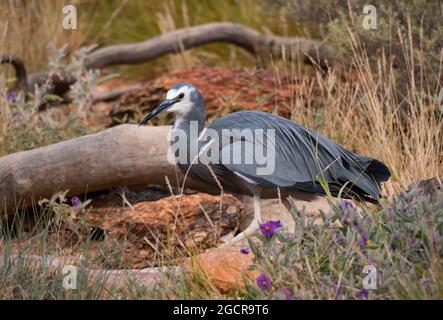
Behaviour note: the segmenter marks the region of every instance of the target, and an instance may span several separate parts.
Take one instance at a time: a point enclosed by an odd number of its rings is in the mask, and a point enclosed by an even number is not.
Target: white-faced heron
[[[232,113],[216,120],[205,130],[205,109],[204,98],[196,87],[189,83],[178,83],[168,91],[166,99],[140,121],[140,126],[163,111],[175,113],[175,120],[171,133],[171,149],[176,164],[185,175],[206,188],[209,193],[218,193],[222,190],[229,193],[252,196],[254,200],[254,218],[249,227],[235,237],[230,243],[235,243],[255,232],[260,224],[260,198],[284,198],[289,194],[304,200],[314,199],[317,195],[330,195],[343,198],[354,198],[368,202],[377,203],[380,196],[380,183],[388,180],[391,172],[381,161],[353,153],[316,132],[287,119],[268,113],[257,111],[241,111]]]

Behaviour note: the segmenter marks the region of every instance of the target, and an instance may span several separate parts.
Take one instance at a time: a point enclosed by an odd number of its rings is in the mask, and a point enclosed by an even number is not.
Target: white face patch
[[[176,103],[165,111],[168,112],[172,112],[180,116],[184,116],[192,110],[194,104],[191,100],[191,93],[196,89],[188,86],[184,86],[178,89],[171,89],[167,92],[166,99],[173,99],[177,97],[183,92],[184,96],[181,100],[181,101]]]

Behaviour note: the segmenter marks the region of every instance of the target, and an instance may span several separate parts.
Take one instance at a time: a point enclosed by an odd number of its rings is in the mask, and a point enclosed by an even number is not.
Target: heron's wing
[[[332,195],[337,195],[343,187],[361,194],[365,194],[377,199],[380,193],[379,186],[374,177],[367,173],[358,155],[352,153],[318,133],[288,120],[271,114],[255,111],[241,111],[216,120],[210,127],[224,137],[223,129],[231,129],[229,143],[220,143],[220,151],[223,165],[230,170],[262,185],[284,187],[293,187],[302,191],[325,193],[320,181],[327,183]],[[242,160],[249,154],[248,148],[254,150],[254,158],[252,162],[232,162],[233,157],[238,157],[238,150],[242,150]],[[255,151],[261,148],[264,158],[256,157]],[[250,134],[243,134],[245,127],[253,132],[252,139]],[[238,134],[232,134],[233,130]],[[268,161],[264,163],[263,159]]]

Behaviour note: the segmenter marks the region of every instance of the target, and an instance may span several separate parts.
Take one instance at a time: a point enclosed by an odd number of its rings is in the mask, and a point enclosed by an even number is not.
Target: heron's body
[[[390,173],[388,168],[381,162],[375,159],[355,154],[349,151],[320,134],[294,122],[272,114],[256,111],[242,111],[233,113],[216,120],[205,130],[204,126],[205,122],[204,101],[197,89],[190,84],[182,83],[169,90],[166,101],[144,119],[142,124],[163,110],[174,112],[177,116],[171,133],[184,132],[189,145],[196,144],[199,155],[207,150],[215,142],[215,150],[210,152],[218,152],[220,161],[212,163],[201,163],[190,155],[177,161],[177,165],[183,173],[206,188],[209,193],[220,193],[221,189],[225,192],[252,196],[256,199],[254,227],[248,230],[255,229],[260,218],[258,202],[260,198],[274,198],[287,192],[296,192],[304,200],[317,195],[324,195],[328,193],[346,198],[357,198],[371,202],[377,202],[380,194],[380,183],[389,179]],[[270,172],[258,174],[258,169],[263,167],[263,163],[254,158],[247,164],[244,160],[248,147],[261,149],[267,155],[273,153],[275,165]],[[198,135],[193,138],[191,132],[191,124],[197,124]],[[241,161],[231,161],[235,155],[235,150],[241,150]],[[255,132],[251,135],[241,134],[244,129]],[[227,139],[223,139],[227,132],[235,132]],[[211,131],[217,138],[210,136]]]
[[[359,197],[363,199],[376,201],[380,195],[379,183],[386,180],[389,174],[386,167],[377,160],[354,154],[320,134],[291,121],[275,115],[258,111],[239,111],[216,120],[208,127],[218,132],[223,137],[222,130],[231,129],[243,130],[244,128],[253,129],[263,129],[266,137],[267,130],[271,129],[275,130],[275,146],[276,164],[275,171],[270,175],[255,175],[256,164],[209,164],[217,178],[217,182],[207,165],[198,163],[190,164],[178,164],[179,168],[185,173],[189,170],[188,176],[220,192],[219,182],[225,191],[237,194],[250,195],[259,192],[262,198],[274,198],[278,196],[277,187],[282,191],[286,189],[322,195],[326,192],[321,184],[322,178],[327,183],[329,191],[333,196],[337,196],[341,193],[345,197]],[[209,142],[201,140],[198,145],[200,150]],[[240,141],[233,139],[232,144]],[[226,146],[220,144],[220,149]]]

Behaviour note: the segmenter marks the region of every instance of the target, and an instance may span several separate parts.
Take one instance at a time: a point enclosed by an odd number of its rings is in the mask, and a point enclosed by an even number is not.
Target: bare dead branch
[[[96,51],[92,53],[90,61],[86,67],[100,69],[111,65],[140,63],[152,60],[168,53],[178,53],[188,49],[206,44],[217,42],[224,42],[236,45],[256,55],[261,54],[271,55],[279,59],[285,53],[287,58],[293,58],[297,57],[302,58],[304,62],[310,63],[314,61],[322,67],[327,67],[327,60],[331,58],[331,53],[329,48],[321,42],[299,37],[286,37],[269,35],[265,35],[251,28],[238,24],[226,22],[227,23],[210,23],[176,30],[167,34],[161,35],[140,43],[117,45],[107,47]]]
[[[286,37],[263,34],[251,28],[238,24],[226,22],[210,23],[176,30],[172,32],[152,38],[143,42],[128,44],[114,45],[99,49],[91,53],[85,68],[90,69],[101,69],[112,65],[133,64],[148,62],[166,54],[173,54],[209,43],[222,42],[233,44],[242,48],[256,56],[261,56],[279,58],[284,57],[289,60],[294,59],[300,59],[307,64],[314,64],[323,69],[327,69],[332,61],[331,49],[325,44],[321,42],[300,37]],[[27,89],[31,90],[35,84],[43,84],[50,75],[52,77],[50,93],[62,95],[68,91],[70,86],[76,81],[69,71],[56,73],[43,72],[31,75],[26,81],[26,70],[21,62],[20,67],[20,80],[22,85],[27,84]]]

